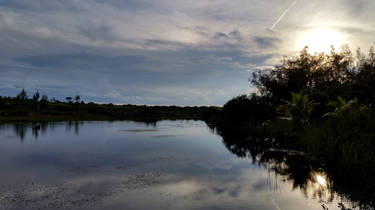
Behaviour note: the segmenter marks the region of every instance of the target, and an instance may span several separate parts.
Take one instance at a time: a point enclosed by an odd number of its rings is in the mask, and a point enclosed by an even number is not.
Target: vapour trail
[[[289,11],[289,10],[293,8],[294,6],[298,1],[299,0],[294,0],[290,6],[286,9],[276,21],[270,28],[270,30],[272,30],[273,32],[273,30],[279,23]]]

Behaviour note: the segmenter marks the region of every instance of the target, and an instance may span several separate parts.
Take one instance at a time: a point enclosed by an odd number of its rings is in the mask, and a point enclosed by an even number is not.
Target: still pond
[[[58,122],[42,123],[39,128],[33,128],[31,123],[8,123],[0,125],[0,209],[172,209],[241,209],[278,210],[340,209],[347,201],[329,190],[329,181],[323,172],[313,172],[312,178],[301,187],[295,185],[293,180],[273,170],[275,163],[266,161],[260,162],[256,157],[236,155],[216,132],[201,121],[182,121],[162,121],[155,123],[144,123],[128,121]]]

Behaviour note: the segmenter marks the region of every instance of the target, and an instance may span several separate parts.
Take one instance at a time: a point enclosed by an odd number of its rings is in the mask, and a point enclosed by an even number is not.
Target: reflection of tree
[[[36,138],[34,139],[37,139],[39,135],[40,128],[32,128],[32,132],[34,137]]]
[[[32,136],[36,139],[37,139],[42,135],[46,135],[48,130],[54,130],[56,125],[61,125],[61,124],[65,125],[65,130],[68,132],[74,132],[75,135],[79,135],[80,129],[84,124],[84,122],[82,121],[67,121],[62,123],[60,122],[54,122],[52,121],[50,122],[43,121],[36,124],[40,125],[37,127],[39,128],[33,128],[33,124],[31,123],[24,123],[4,124],[0,124],[0,130],[4,130],[9,129],[9,126],[13,127],[13,129],[17,137],[20,139],[21,143],[23,143],[26,136],[30,129]],[[138,121],[144,123],[147,127],[151,127],[155,128],[157,125],[157,121],[152,120],[148,121]]]
[[[47,122],[42,122],[41,121],[40,126],[41,130],[40,128],[42,134],[45,135],[49,126],[49,123]]]
[[[13,130],[15,134],[23,144],[24,141],[26,136],[30,129],[32,135],[36,140],[38,139],[40,135],[46,135],[48,130],[54,130],[54,129],[56,125],[56,122],[45,122],[35,123],[39,125],[36,128],[35,124],[25,122],[25,123],[2,124],[0,124],[0,131],[3,130],[7,130],[11,128],[13,128]],[[73,122],[67,122],[66,125],[68,131],[72,130],[69,128],[74,126],[74,133],[79,136],[79,131],[80,127],[85,123],[80,121],[75,121]],[[57,123],[57,124],[61,124],[62,123]]]
[[[79,135],[79,129],[81,124],[82,126],[83,122],[77,121],[69,121],[65,123],[65,129],[68,133],[69,132],[73,129],[71,128],[74,128],[74,133],[77,135]]]
[[[15,133],[20,139],[21,143],[23,143],[24,139],[28,129],[28,126],[26,124],[20,123],[15,123],[14,125],[14,129]]]
[[[149,120],[140,120],[135,122],[138,122],[143,123],[147,128],[149,127],[156,128],[157,124],[158,121],[156,120],[152,120],[153,119]]]
[[[65,123],[65,125],[66,123],[65,130],[69,132],[71,130],[73,122],[71,121],[69,121]]]
[[[323,203],[331,203],[338,195],[342,200],[347,200],[350,205],[355,206],[359,205],[360,209],[374,209],[374,197],[373,188],[358,185],[358,180],[370,186],[374,186],[373,178],[362,174],[355,173],[351,169],[311,157],[297,151],[289,150],[274,144],[270,141],[261,140],[255,137],[245,137],[240,135],[232,130],[209,125],[211,130],[223,138],[223,143],[229,151],[241,158],[251,158],[254,163],[265,167],[281,176],[283,180],[292,182],[293,189],[300,189],[303,194],[307,197],[316,199]],[[340,209],[347,209],[342,202]]]
[[[79,135],[79,122],[77,121],[75,121],[74,126],[74,133],[77,135]]]

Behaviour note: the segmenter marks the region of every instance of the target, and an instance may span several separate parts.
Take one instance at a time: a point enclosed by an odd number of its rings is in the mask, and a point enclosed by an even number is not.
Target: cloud
[[[253,37],[255,42],[259,47],[260,48],[266,49],[269,48],[275,48],[280,41],[278,38],[272,37],[260,36],[257,36]]]
[[[11,59],[16,62],[26,63],[34,67],[51,67],[74,68],[88,68],[117,69],[122,68],[125,66],[129,66],[145,64],[156,64],[152,61],[143,56],[132,55],[122,56],[114,56],[100,55],[92,53],[80,52],[81,53],[65,54],[58,54],[42,56],[30,56],[28,55]]]
[[[230,39],[230,37],[224,33],[218,32],[214,35],[214,37],[212,38],[217,39]]]
[[[310,28],[327,27],[338,31],[356,47],[374,42],[374,16],[375,3],[371,0],[356,2],[345,0],[299,2],[284,18],[274,32],[267,30],[290,3],[280,0],[265,1],[249,0],[241,0],[234,2],[222,0],[213,1],[207,0],[198,1],[168,0],[151,1],[147,0],[77,0],[20,0],[16,1],[4,0],[0,2],[0,80],[3,84],[0,88],[0,94],[8,94],[16,92],[21,87],[45,89],[47,93],[57,97],[68,94],[79,92],[91,99],[105,101],[115,101],[119,103],[157,103],[190,104],[195,103],[222,104],[234,95],[247,93],[250,87],[247,80],[250,75],[249,71],[276,64],[282,55],[298,52],[296,41],[302,32]],[[191,101],[186,99],[193,97]]]

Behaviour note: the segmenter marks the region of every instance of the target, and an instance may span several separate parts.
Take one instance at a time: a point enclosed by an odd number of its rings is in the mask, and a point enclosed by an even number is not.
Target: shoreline
[[[58,115],[35,115],[33,116],[17,116],[5,117],[1,116],[0,119],[0,123],[3,122],[15,122],[19,121],[21,122],[48,121],[135,121],[150,122],[154,122],[164,120],[204,120],[201,118],[193,116],[189,117],[188,116],[182,117],[169,117],[155,118],[133,117],[113,117],[96,115],[84,116],[80,116]]]

